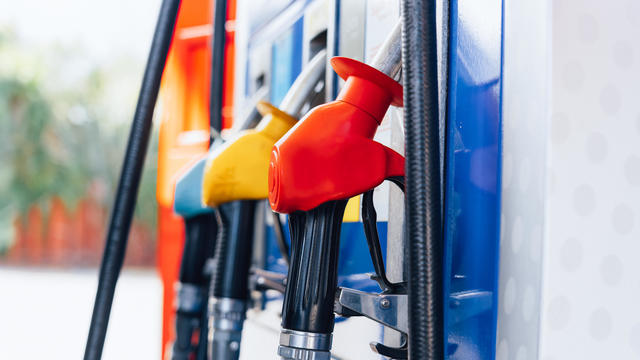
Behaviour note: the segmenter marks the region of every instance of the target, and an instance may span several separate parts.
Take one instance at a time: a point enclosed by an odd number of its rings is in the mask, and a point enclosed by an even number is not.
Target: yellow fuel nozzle
[[[202,185],[202,194],[204,205],[215,207],[224,203],[236,200],[254,200],[268,198],[268,169],[272,147],[298,120],[266,102],[260,102],[257,106],[258,110],[263,117],[255,129],[240,131],[237,135],[215,150],[209,156],[205,166]]]

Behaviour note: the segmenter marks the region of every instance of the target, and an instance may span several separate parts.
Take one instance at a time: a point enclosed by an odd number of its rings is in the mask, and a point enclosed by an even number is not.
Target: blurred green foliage
[[[79,200],[89,194],[98,199],[105,207],[110,208],[114,194],[136,100],[135,96],[142,76],[142,64],[132,63],[131,59],[112,59],[106,64],[82,64],[82,50],[54,46],[44,49],[33,49],[20,43],[19,37],[9,29],[0,29],[0,253],[10,245],[12,240],[12,222],[16,215],[25,213],[32,204],[39,204],[45,212],[52,195],[61,197],[69,209],[73,209]],[[154,131],[141,184],[136,212],[137,218],[155,230],[156,223],[155,181],[157,165],[157,131]]]

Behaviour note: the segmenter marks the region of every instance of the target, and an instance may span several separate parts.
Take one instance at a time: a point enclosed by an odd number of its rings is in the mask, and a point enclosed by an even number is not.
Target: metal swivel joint
[[[372,140],[376,131],[390,105],[402,106],[402,86],[383,72],[352,59],[337,57],[330,60],[334,69],[346,82],[335,101],[314,108],[288,133],[273,148],[269,170],[269,202],[274,211],[289,214],[292,248],[282,313],[282,326],[278,354],[284,359],[329,359],[334,321],[334,306],[336,294],[339,239],[344,209],[349,198],[374,188],[386,179],[404,175],[404,158],[396,152]],[[381,62],[387,74],[395,75],[399,69],[400,51],[390,51],[396,58]],[[399,30],[396,39],[399,43]]]

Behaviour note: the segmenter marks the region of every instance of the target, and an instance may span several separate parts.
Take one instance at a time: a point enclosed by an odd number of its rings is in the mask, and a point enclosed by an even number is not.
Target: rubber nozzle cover
[[[202,185],[203,175],[206,159],[206,153],[203,157],[190,166],[181,176],[176,183],[175,189],[174,208],[174,212],[182,217],[187,218],[205,213],[212,212],[212,208],[205,206],[202,202]],[[216,146],[215,142],[212,147]]]
[[[404,158],[397,152],[373,140],[376,131],[390,105],[402,106],[402,88],[400,84],[379,71],[358,61],[341,57],[334,57],[331,62],[334,69],[346,82],[335,101],[315,107],[293,128],[278,141],[272,149],[269,167],[269,201],[273,210],[282,213],[310,210],[327,201],[345,199],[362,193],[378,185],[388,177],[404,175]]]
[[[281,111],[268,103],[262,102],[258,104],[258,110],[264,116],[255,129],[241,131],[234,137],[212,152],[207,160],[204,171],[202,189],[202,202],[208,206],[214,207],[227,202],[238,200],[254,200],[268,198],[268,172],[270,151],[276,141],[283,135],[297,122],[295,118]]]

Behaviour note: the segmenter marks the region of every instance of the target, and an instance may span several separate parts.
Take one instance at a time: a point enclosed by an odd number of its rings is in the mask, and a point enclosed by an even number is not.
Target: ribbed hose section
[[[105,247],[100,269],[98,287],[84,356],[84,360],[97,360],[101,358],[117,281],[124,260],[127,242],[140,180],[152,126],[152,119],[162,76],[175,26],[180,0],[164,0],[161,6],[141,87],[126,150],[108,230]]]
[[[444,359],[442,268],[442,230],[440,186],[439,125],[437,78],[436,7],[435,0],[404,0],[402,6],[403,32],[402,48],[404,91],[405,145],[406,169],[406,198],[405,202],[408,268],[409,308],[411,312],[409,319],[409,360]]]
[[[218,223],[218,229],[214,254],[214,268],[211,276],[210,297],[214,297],[216,292],[219,293],[223,287],[225,266],[226,261],[225,257],[228,252],[229,240],[229,231],[230,233],[228,215],[217,211]]]
[[[212,296],[219,298],[228,298],[246,300],[249,294],[248,287],[248,277],[252,254],[255,206],[256,200],[237,200],[219,206],[217,211],[218,221],[218,234],[214,257],[215,267],[212,277]]]

